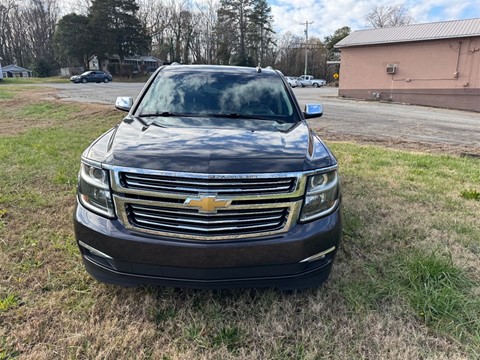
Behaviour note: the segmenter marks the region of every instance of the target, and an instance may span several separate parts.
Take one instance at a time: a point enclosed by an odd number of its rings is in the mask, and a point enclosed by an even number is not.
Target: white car
[[[286,79],[289,84],[292,88],[294,88],[301,85],[298,81],[297,78],[293,77],[287,76]]]

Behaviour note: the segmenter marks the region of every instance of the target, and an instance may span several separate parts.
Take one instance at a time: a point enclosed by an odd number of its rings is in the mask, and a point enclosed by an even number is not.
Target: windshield
[[[281,123],[293,123],[298,121],[292,102],[282,81],[279,76],[264,76],[254,73],[214,72],[202,71],[162,71],[158,75],[142,100],[137,112],[138,117],[159,116],[212,117],[234,119],[248,119],[271,120]]]

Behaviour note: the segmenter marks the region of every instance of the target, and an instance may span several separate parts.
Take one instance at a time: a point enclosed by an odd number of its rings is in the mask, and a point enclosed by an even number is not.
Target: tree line
[[[200,1],[188,0],[78,0],[74,12],[61,16],[60,0],[0,0],[0,56],[5,64],[15,63],[33,70],[37,76],[48,76],[54,74],[59,67],[74,66],[88,67],[88,59],[94,54],[101,60],[114,53],[122,59],[127,56],[150,54],[168,62],[257,66],[272,66],[289,75],[303,74],[306,53],[309,73],[315,76],[328,78],[336,70],[327,66],[327,60],[339,60],[339,52],[334,48],[334,44],[350,33],[350,27],[343,27],[323,39],[311,37],[306,44],[305,38],[288,32],[279,37],[273,29],[273,17],[267,0],[204,0]],[[375,19],[379,24],[389,23],[377,19],[389,12],[376,8]]]

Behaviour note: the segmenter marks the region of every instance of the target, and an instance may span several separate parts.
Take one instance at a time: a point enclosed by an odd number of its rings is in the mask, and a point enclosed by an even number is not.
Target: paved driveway
[[[475,152],[480,154],[480,113],[401,104],[348,100],[336,97],[337,93],[335,89],[305,89],[294,89],[298,100],[302,105],[308,102],[321,102],[324,108],[324,114],[322,118],[309,121],[316,129],[326,137],[342,139],[355,139],[364,141],[400,144],[414,148],[417,143],[422,150],[430,148],[448,150],[456,152]]]
[[[309,121],[325,139],[349,139],[371,142],[379,142],[413,148],[417,147],[424,149],[442,149],[457,152],[480,153],[480,113],[398,104],[349,100],[338,98],[337,88],[299,88],[293,89],[302,108],[305,103],[321,103],[324,108],[324,114],[322,118]],[[113,104],[117,96],[130,96],[135,98],[143,86],[143,83],[121,83],[114,82],[106,84],[102,83],[74,84],[47,84],[59,90],[58,96],[70,101],[93,102]]]

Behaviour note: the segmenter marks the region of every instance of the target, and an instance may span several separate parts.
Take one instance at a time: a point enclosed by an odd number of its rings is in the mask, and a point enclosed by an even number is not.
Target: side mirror
[[[305,119],[315,118],[320,117],[323,115],[323,110],[322,105],[318,104],[306,104],[305,106],[304,115]]]
[[[115,108],[120,110],[128,112],[132,108],[133,104],[133,98],[129,97],[117,97],[115,105]]]

